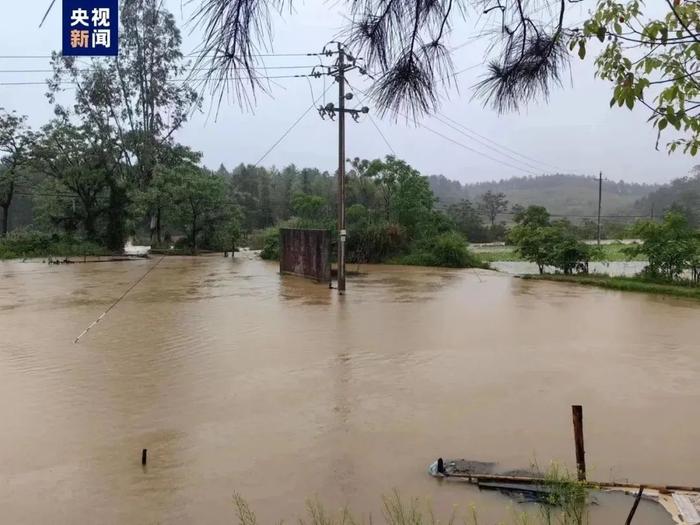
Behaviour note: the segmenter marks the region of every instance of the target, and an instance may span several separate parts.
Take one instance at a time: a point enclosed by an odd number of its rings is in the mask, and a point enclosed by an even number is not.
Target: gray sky
[[[584,61],[572,60],[572,82],[555,91],[548,102],[540,101],[514,114],[500,115],[477,100],[471,100],[472,87],[484,70],[478,67],[458,76],[459,91],[451,90],[440,109],[442,113],[485,136],[516,151],[570,173],[596,174],[600,169],[608,179],[661,183],[686,174],[696,161],[691,157],[654,150],[656,134],[646,121],[647,114],[641,110],[609,109],[610,85],[593,77],[593,52]],[[209,99],[202,114],[195,115],[178,135],[178,140],[204,153],[204,162],[215,169],[221,162],[230,168],[239,163],[254,163],[311,104],[312,96],[307,79],[277,79],[270,96],[260,94],[253,112],[243,110],[231,101],[222,105],[217,116],[207,114]],[[425,174],[441,174],[464,183],[520,176],[536,171],[524,165],[525,172],[495,162],[413,125],[381,118],[374,111],[374,118],[396,153]],[[47,55],[61,47],[60,1],[41,30],[37,27],[49,1],[13,2],[2,0],[0,23],[0,55]],[[296,14],[278,19],[274,27],[274,52],[281,53],[319,51],[344,23],[343,3],[315,1],[295,4]],[[337,161],[336,125],[311,112],[261,164],[283,166],[290,163],[333,170]],[[51,118],[52,110],[42,86],[0,86],[0,106],[29,115],[31,125],[39,127]],[[391,153],[370,121],[365,119],[359,124],[348,122],[347,156],[373,158]],[[455,72],[484,61],[484,40],[469,39],[477,30],[470,21],[453,28],[449,42],[454,47],[470,41],[454,53]],[[490,150],[432,118],[424,118],[421,123],[461,143],[512,165],[517,163]],[[183,30],[185,54],[195,50],[201,34],[185,24],[190,12],[187,6],[181,15],[180,0],[165,0]],[[49,59],[0,59],[0,70],[49,69]],[[314,65],[314,59],[303,57],[276,57],[266,59],[266,66]],[[50,75],[39,73],[2,73],[0,82],[41,81]],[[572,6],[571,20],[582,20],[593,2],[589,0]],[[323,93],[323,80],[311,79],[314,95]],[[349,80],[363,90],[367,85],[357,76]],[[329,102],[338,91],[331,87]],[[270,74],[281,75],[289,72],[277,70]]]

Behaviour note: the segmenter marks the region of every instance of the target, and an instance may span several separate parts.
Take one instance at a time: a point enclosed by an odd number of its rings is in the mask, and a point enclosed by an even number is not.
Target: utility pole
[[[600,246],[601,240],[601,218],[602,196],[602,170],[599,174],[598,200],[597,226],[597,245]]]
[[[338,54],[338,74],[337,79],[339,87],[339,111],[338,122],[339,126],[338,167],[338,230],[339,234],[338,245],[337,278],[338,291],[342,294],[346,290],[345,273],[345,246],[346,236],[345,213],[345,52],[340,42],[337,44]]]
[[[338,178],[337,182],[338,214],[337,218],[338,240],[337,288],[340,294],[344,293],[346,286],[346,244],[345,187],[346,178],[345,167],[346,158],[345,147],[345,114],[349,114],[355,122],[359,122],[360,115],[369,113],[369,108],[365,106],[358,109],[346,108],[345,101],[353,99],[353,94],[345,92],[345,74],[349,71],[356,69],[365,76],[366,71],[357,65],[357,59],[348,54],[340,42],[336,42],[338,50],[332,51],[324,49],[322,55],[329,56],[337,53],[338,57],[333,69],[329,67],[327,73],[319,73],[316,66],[310,76],[332,75],[338,83],[338,108],[332,102],[318,109],[322,118],[328,117],[333,121],[338,114]],[[325,65],[320,69],[326,69]]]

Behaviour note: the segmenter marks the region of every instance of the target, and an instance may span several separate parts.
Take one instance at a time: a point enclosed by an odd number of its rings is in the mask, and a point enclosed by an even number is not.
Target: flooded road
[[[429,478],[424,468],[438,456],[500,461],[505,468],[557,461],[574,469],[570,404],[583,404],[589,478],[699,485],[700,399],[700,304],[686,300],[516,279],[496,272],[392,267],[362,267],[363,274],[349,278],[347,296],[298,278],[278,276],[276,265],[260,261],[208,258],[167,258],[77,345],[72,341],[157,260],[48,267],[37,263],[0,263],[0,505],[3,523],[236,523],[231,494],[239,491],[258,513],[261,523],[293,520],[304,511],[304,499],[316,496],[334,509],[346,504],[377,517],[381,512],[380,496],[398,487],[403,495],[429,497],[440,511],[475,503],[483,523],[494,523],[524,509],[503,496]],[[592,511],[592,524],[623,523],[633,499],[608,495]],[[642,502],[634,524],[671,523],[659,507]],[[140,466],[141,448],[149,448],[149,466]]]

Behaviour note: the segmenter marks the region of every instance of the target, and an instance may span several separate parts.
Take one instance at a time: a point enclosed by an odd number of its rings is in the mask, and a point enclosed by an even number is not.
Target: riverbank
[[[544,275],[529,274],[520,276],[521,279],[572,283],[581,285],[594,286],[613,290],[637,292],[650,293],[690,298],[700,301],[700,287],[689,285],[691,284],[673,284],[656,282],[644,280],[636,277],[617,277],[596,274],[580,275],[542,274]]]
[[[519,262],[524,260],[516,251],[514,246],[481,246],[471,244],[470,249],[473,254],[486,263],[497,262]],[[623,250],[628,246],[622,243],[612,243],[600,246],[600,254],[594,259],[600,261],[613,262],[640,261],[645,260],[643,256],[636,257],[630,259]]]

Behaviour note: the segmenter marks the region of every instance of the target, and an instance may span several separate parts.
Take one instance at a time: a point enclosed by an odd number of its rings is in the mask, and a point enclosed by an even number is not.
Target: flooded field
[[[437,509],[449,513],[453,506],[475,504],[484,524],[510,519],[511,512],[528,509],[503,496],[429,478],[424,469],[438,456],[493,460],[509,468],[557,461],[574,469],[570,404],[583,404],[589,478],[700,485],[698,453],[700,390],[700,304],[679,299],[523,280],[495,272],[371,266],[349,279],[347,296],[298,278],[278,276],[276,265],[253,259],[167,258],[77,345],[72,341],[157,260],[51,266],[34,263],[0,263],[0,505],[3,523],[235,523],[232,494],[239,491],[258,513],[261,523],[291,521],[303,512],[305,499],[316,496],[334,509],[345,504],[376,517],[381,513],[380,496],[398,488],[404,496],[430,497]],[[606,495],[592,510],[592,524],[623,523],[633,498]],[[671,523],[662,509],[643,501],[634,524]],[[149,467],[140,467],[141,448],[149,448]]]

